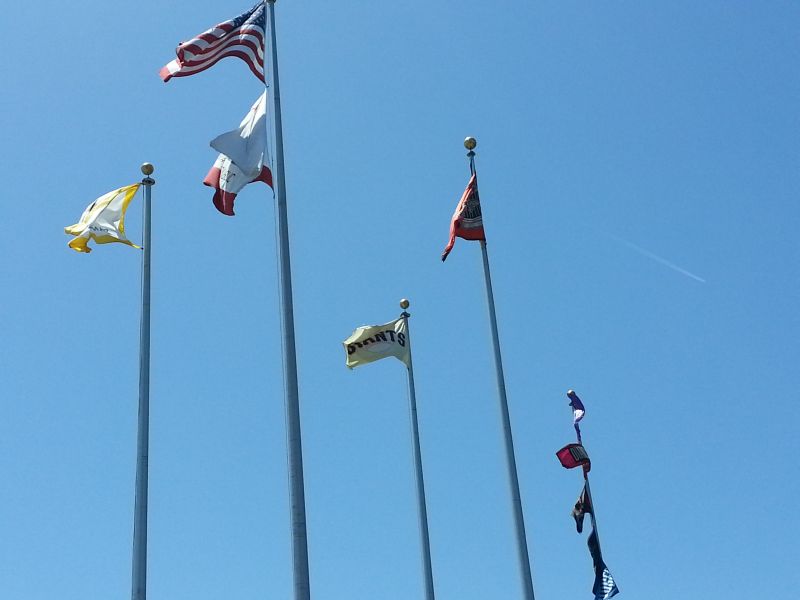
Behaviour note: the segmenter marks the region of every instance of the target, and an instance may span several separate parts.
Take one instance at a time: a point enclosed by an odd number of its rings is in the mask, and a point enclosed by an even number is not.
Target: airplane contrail
[[[611,233],[607,233],[610,237],[643,255],[656,261],[663,265],[668,267],[701,283],[707,283],[706,280],[675,264],[670,261],[651,252],[641,247],[634,243],[619,237]]]

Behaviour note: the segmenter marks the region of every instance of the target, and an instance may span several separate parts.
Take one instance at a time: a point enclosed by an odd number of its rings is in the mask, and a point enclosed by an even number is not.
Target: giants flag
[[[460,201],[457,206],[452,219],[450,230],[450,238],[440,260],[445,261],[454,245],[456,236],[469,240],[485,240],[481,209],[478,192],[477,175],[473,173]]]
[[[167,82],[173,77],[185,77],[208,69],[221,59],[229,56],[238,57],[245,61],[255,76],[264,82],[264,61],[265,17],[264,2],[259,2],[250,10],[230,20],[221,23],[188,41],[180,43],[176,50],[177,57],[161,69],[160,74],[163,81]]]

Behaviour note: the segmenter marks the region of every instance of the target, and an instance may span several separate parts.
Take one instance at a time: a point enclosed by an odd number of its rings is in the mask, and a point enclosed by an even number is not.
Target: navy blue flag
[[[571,389],[567,391],[567,395],[570,400],[569,404],[573,409],[573,423],[577,434],[578,442],[582,444],[581,433],[579,423],[583,418],[585,414],[585,408],[581,400],[575,392]]]
[[[596,532],[593,530],[588,539],[587,543],[593,560],[595,573],[595,579],[592,591],[595,596],[595,600],[608,600],[620,592],[602,558],[599,544]]]
[[[582,533],[585,514],[592,514],[592,507],[587,492],[585,484],[580,495],[572,511],[572,515],[576,522],[577,533]]]

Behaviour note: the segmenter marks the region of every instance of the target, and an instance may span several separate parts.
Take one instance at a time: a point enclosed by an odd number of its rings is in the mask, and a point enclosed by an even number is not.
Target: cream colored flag
[[[124,222],[125,213],[130,202],[141,184],[134,184],[117,189],[102,196],[87,207],[77,224],[65,228],[65,232],[76,237],[68,243],[69,247],[79,252],[88,253],[92,250],[88,245],[89,240],[93,239],[99,244],[118,242],[139,248],[125,237]]]
[[[383,325],[363,326],[356,329],[350,337],[343,342],[346,355],[346,367],[352,368],[391,356],[398,358],[408,366],[410,361],[410,353],[408,336],[405,322],[403,317]]]

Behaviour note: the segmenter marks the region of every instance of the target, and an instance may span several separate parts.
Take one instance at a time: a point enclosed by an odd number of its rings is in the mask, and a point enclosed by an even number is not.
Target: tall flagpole
[[[400,305],[403,310],[401,316],[404,321],[409,347],[409,357],[407,366],[410,413],[412,432],[418,506],[419,528],[421,540],[425,589],[425,600],[435,600],[432,571],[430,547],[424,481],[422,468],[415,388],[412,357],[410,331],[408,325],[408,319],[411,315],[405,310],[411,305],[407,299],[402,299]]]
[[[503,369],[500,348],[494,299],[491,280],[488,255],[485,240],[480,240],[483,262],[487,300],[488,304],[498,391],[504,437],[507,467],[512,499],[512,506],[517,542],[518,556],[524,595],[524,600],[535,600],[532,579],[517,470]],[[464,142],[470,162],[471,175],[475,173],[475,154],[474,149],[477,144],[475,138],[469,137]]]
[[[294,600],[310,600],[310,592],[301,434],[292,291],[283,148],[281,111],[274,8],[275,0],[264,0],[265,8],[269,15],[272,76],[272,99],[274,110],[275,136],[275,185],[276,225],[278,242],[279,277],[282,335],[288,469],[293,560]]]
[[[145,162],[140,169],[145,176],[142,180],[144,189],[143,226],[142,299],[140,329],[139,396],[136,481],[135,490],[134,525],[132,567],[132,600],[146,600],[147,540],[148,486],[149,413],[150,345],[150,291],[151,249],[151,187],[156,183],[150,176],[154,171],[153,165]]]

